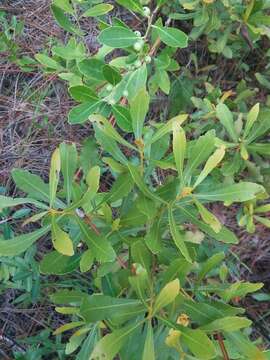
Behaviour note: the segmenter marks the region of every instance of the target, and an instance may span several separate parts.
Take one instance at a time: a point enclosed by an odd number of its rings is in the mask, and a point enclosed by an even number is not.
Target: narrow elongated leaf
[[[176,127],[179,126],[181,126],[184,121],[188,118],[188,115],[186,114],[181,114],[171,119],[167,122],[166,123],[161,125],[155,133],[150,140],[150,144],[152,144],[156,142],[162,138],[167,134],[173,131],[173,126],[176,122]]]
[[[80,326],[84,325],[84,322],[82,321],[76,321],[78,322],[73,322],[65,324],[56,329],[53,333],[54,335],[58,335],[62,333],[70,330]]]
[[[134,132],[136,139],[140,139],[142,136],[143,127],[145,119],[146,116],[149,109],[149,103],[150,99],[148,93],[145,88],[142,88],[133,99],[130,103],[130,111],[132,119],[133,132]]]
[[[192,261],[187,248],[184,241],[184,236],[182,236],[177,228],[174,218],[173,213],[173,209],[170,207],[168,211],[168,215],[170,231],[173,239],[176,246],[184,257],[189,263],[192,263]]]
[[[145,184],[139,172],[138,168],[134,165],[130,163],[128,163],[128,168],[133,179],[136,184],[141,192],[147,197],[155,201],[163,202],[164,204],[164,201],[149,190],[147,186]]]
[[[61,165],[61,169],[64,179],[64,188],[68,205],[70,204],[71,200],[72,187],[73,179],[75,172],[77,168],[77,164],[78,156],[75,144],[71,144],[63,143],[60,145]]]
[[[257,347],[246,337],[240,332],[229,332],[225,334],[227,338],[233,343],[238,350],[239,351],[244,354],[246,359],[249,360],[266,360],[269,358]]]
[[[249,112],[247,116],[247,121],[246,123],[244,132],[243,137],[245,138],[249,133],[255,122],[257,121],[260,110],[260,105],[258,102],[257,104],[253,106],[251,110]]]
[[[207,224],[217,233],[221,230],[221,224],[215,215],[213,214],[207,209],[198,201],[195,198],[195,203],[203,221]]]
[[[152,25],[152,27],[156,29],[159,36],[162,41],[163,42],[170,47],[183,48],[187,47],[188,43],[188,36],[182,31],[178,29],[174,28],[164,27],[160,27]]]
[[[197,358],[201,360],[209,360],[214,358],[216,354],[216,351],[214,345],[203,331],[198,329],[195,330],[187,328],[182,328],[182,332],[181,337],[182,341],[188,346],[190,350],[196,357]]]
[[[173,151],[176,165],[180,179],[181,181],[183,178],[183,174],[184,162],[186,151],[186,138],[184,130],[175,122],[173,125]]]
[[[124,48],[132,46],[138,39],[138,36],[131,30],[125,27],[116,26],[112,26],[103,30],[100,34],[98,38],[100,42],[101,43],[105,45],[109,46],[113,48]]]
[[[198,200],[217,201],[222,201],[231,203],[234,202],[244,202],[250,200],[255,199],[257,194],[266,192],[263,186],[254,183],[246,182],[241,182],[241,183],[225,186],[221,186],[215,189],[211,190],[204,194],[199,193],[194,195]]]
[[[62,66],[56,61],[48,56],[44,54],[40,53],[35,55],[36,60],[44,66],[51,69],[56,70],[63,70]]]
[[[25,170],[19,169],[15,169],[13,170],[12,171],[12,177],[17,187],[32,197],[36,199],[41,200],[48,202],[49,200],[49,188],[48,184],[45,184],[42,179],[38,176],[31,173]]]
[[[178,210],[179,209],[182,216],[188,221],[197,226],[202,231],[206,233],[218,241],[229,244],[238,244],[239,241],[235,234],[224,226],[222,226],[221,230],[217,233],[208,225],[203,222],[199,220],[197,214],[189,208],[186,208],[182,206],[178,206]]]
[[[215,147],[215,132],[213,131],[209,131],[209,132],[202,136],[197,140],[196,141],[189,154],[187,164],[184,173],[184,177],[186,181],[189,180],[194,171],[195,170],[206,160],[207,160],[213,151]]]
[[[46,205],[40,202],[30,198],[13,198],[0,195],[0,209],[8,208],[18,206],[18,205],[29,204],[36,206],[38,208],[46,210],[50,208]]]
[[[154,312],[155,313],[172,303],[175,299],[179,293],[180,289],[180,283],[178,279],[176,279],[165,285],[163,289],[160,292],[155,301],[153,310]]]
[[[217,165],[221,162],[225,155],[225,148],[226,147],[222,146],[220,148],[216,150],[214,154],[208,159],[204,167],[204,168],[196,180],[195,184],[194,184],[193,188],[195,188],[211,173],[213,169],[217,167]]]
[[[68,32],[81,36],[83,35],[83,32],[74,26],[67,16],[65,14],[63,10],[57,6],[53,4],[51,7],[52,12],[59,26],[61,27]]]
[[[245,140],[246,143],[249,144],[269,131],[270,127],[270,124],[269,119],[270,113],[269,109],[262,109],[259,114],[258,117],[258,119],[247,136]]]
[[[101,131],[97,124],[94,124],[95,134],[98,143],[102,146],[103,150],[109,153],[114,159],[122,164],[126,165],[128,161],[124,154],[123,153],[119,148],[116,142],[111,138],[107,136],[107,134]]]
[[[142,306],[140,300],[114,298],[100,294],[94,294],[84,300],[82,304],[80,309],[80,313],[86,322],[94,322],[98,321],[112,318],[117,312],[117,316],[126,316],[127,318],[130,313],[130,317],[136,316],[137,312],[135,310]]]
[[[44,235],[50,230],[50,226],[47,226],[42,228],[31,233],[26,234],[17,236],[12,239],[8,240],[0,240],[0,256],[16,256],[22,253],[28,249],[34,242]]]
[[[217,116],[220,121],[227,131],[232,141],[233,141],[236,143],[238,142],[236,130],[235,131],[233,116],[231,112],[228,107],[224,104],[223,103],[219,103],[217,106],[216,110]]]
[[[219,265],[224,259],[225,258],[225,254],[223,252],[215,254],[206,261],[203,265],[198,275],[198,281],[201,282],[207,274],[208,273],[213,269]]]
[[[114,260],[116,256],[114,250],[109,242],[106,238],[101,235],[99,235],[99,236],[92,231],[82,220],[78,219],[77,220],[79,225],[83,240],[85,241],[88,246],[90,250],[92,250],[94,257],[99,261],[103,263],[104,262],[110,262]]]
[[[113,360],[124,344],[127,341],[128,337],[132,336],[132,334],[140,324],[136,323],[138,324],[135,324],[129,325],[119,330],[116,330],[110,334],[107,335],[100,340],[96,345],[90,357],[90,359],[101,359],[103,358],[107,360]]]
[[[60,150],[56,149],[53,154],[51,159],[51,163],[49,179],[50,199],[50,207],[52,208],[54,204],[56,196],[57,189],[59,180],[61,165]]]
[[[154,342],[153,330],[152,325],[150,320],[148,323],[147,329],[147,333],[144,348],[142,359],[143,360],[154,360],[156,359],[155,355]]]
[[[78,269],[79,264],[80,260],[80,255],[68,256],[63,255],[57,251],[52,251],[44,256],[40,263],[40,271],[42,274],[51,275],[63,275],[71,273]]]
[[[236,317],[226,317],[219,319],[215,320],[212,322],[208,324],[200,328],[208,332],[221,331],[226,331],[231,332],[244,328],[249,327],[252,323],[249,319],[235,316]]]

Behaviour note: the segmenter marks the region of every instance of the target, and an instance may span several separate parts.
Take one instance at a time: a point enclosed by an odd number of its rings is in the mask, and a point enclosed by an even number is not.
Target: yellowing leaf
[[[154,306],[154,313],[158,312],[161,309],[173,302],[179,293],[180,289],[180,283],[178,279],[175,279],[167,284],[161,291],[157,297]]]
[[[252,127],[256,121],[257,121],[260,110],[260,104],[258,103],[256,104],[255,104],[249,112],[247,116],[247,120],[245,128],[243,137],[245,138],[249,133]]]
[[[216,233],[220,232],[221,228],[222,228],[221,224],[214,214],[213,214],[204,207],[200,202],[195,199],[194,199],[198,210],[204,222],[210,226]]]
[[[186,150],[186,138],[184,130],[181,128],[177,122],[173,122],[173,151],[176,165],[180,179],[182,180],[183,176],[183,173],[184,161]]]
[[[220,148],[216,150],[212,156],[208,159],[204,167],[204,168],[198,177],[194,185],[194,189],[195,188],[211,173],[213,169],[217,167],[217,165],[221,162],[225,155],[225,146],[221,146]]]
[[[59,180],[59,176],[61,167],[60,150],[58,149],[56,149],[53,154],[51,160],[50,174],[49,178],[50,194],[50,205],[51,209],[53,207],[56,196],[57,188]]]
[[[72,240],[69,238],[68,234],[61,229],[58,225],[54,216],[52,216],[52,240],[54,248],[60,253],[67,256],[71,256],[74,255],[74,252]]]

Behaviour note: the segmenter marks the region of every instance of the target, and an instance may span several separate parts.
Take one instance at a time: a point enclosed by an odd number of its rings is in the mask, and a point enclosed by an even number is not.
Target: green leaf
[[[156,29],[159,36],[162,42],[171,47],[182,48],[183,48],[187,47],[188,43],[188,37],[184,32],[180,30],[175,28],[161,27],[156,26],[152,25],[153,28]]]
[[[198,282],[201,282],[208,273],[215,268],[224,260],[225,256],[226,255],[222,252],[215,254],[208,259],[203,265],[198,275]]]
[[[181,126],[183,122],[187,120],[188,116],[187,114],[181,114],[171,119],[164,124],[162,124],[154,134],[150,140],[150,144],[152,144],[156,142],[165,136],[169,133],[173,131],[174,124],[176,123],[175,127],[177,128]]]
[[[149,105],[150,99],[148,93],[145,88],[142,88],[132,100],[130,103],[130,111],[132,119],[132,125],[134,134],[136,139],[140,139],[142,137],[142,133],[145,119],[149,109]]]
[[[78,86],[73,86],[69,88],[69,92],[73,99],[79,102],[94,102],[98,101],[98,97],[97,96],[93,91],[92,89],[84,85],[76,85]]]
[[[225,148],[226,147],[222,146],[220,148],[216,150],[214,154],[208,159],[204,167],[204,168],[196,180],[195,184],[194,184],[193,188],[195,188],[211,173],[213,169],[215,169],[225,156]]]
[[[213,359],[216,355],[216,351],[214,345],[203,331],[198,329],[195,330],[187,328],[182,328],[181,333],[181,340],[187,345],[190,350],[196,357],[197,358],[201,360],[208,360]]]
[[[216,233],[220,232],[222,226],[221,225],[221,224],[215,215],[213,214],[207,209],[198,201],[195,199],[194,198],[195,204],[198,210],[203,221],[211,227]]]
[[[234,125],[233,115],[232,114],[228,107],[223,103],[219,103],[216,108],[217,117],[225,128],[230,137],[230,139],[236,143],[238,143],[238,139],[236,131]]]
[[[257,122],[254,125],[245,140],[245,144],[249,144],[258,138],[267,133],[267,132],[270,128],[270,124],[269,119],[270,113],[269,109],[262,109],[259,113]]]
[[[42,274],[51,275],[63,275],[71,273],[77,269],[79,265],[80,260],[80,256],[76,255],[72,256],[66,256],[61,254],[57,251],[52,251],[44,256],[40,263],[40,271]]]
[[[122,347],[126,342],[127,340],[132,334],[140,324],[140,323],[129,325],[119,330],[116,330],[102,338],[96,345],[89,359],[100,359],[113,360]]]
[[[87,17],[95,17],[104,15],[111,11],[114,7],[113,5],[109,4],[99,4],[92,7],[86,11],[84,12],[82,16]]]
[[[102,104],[102,100],[92,100],[83,103],[73,108],[69,113],[68,120],[70,124],[81,124],[85,123],[88,119],[90,115],[91,115],[98,110],[99,106]]]
[[[41,237],[45,235],[50,229],[50,226],[46,226],[44,227],[31,233],[26,234],[17,236],[9,240],[0,240],[0,256],[15,256],[19,255],[25,251],[37,240]]]
[[[52,216],[51,220],[52,238],[53,245],[55,249],[56,250],[63,255],[69,256],[73,256],[74,254],[73,243],[68,234],[62,230],[59,226],[56,221],[55,216]]]
[[[69,0],[53,0],[53,4],[57,7],[63,10],[67,13],[71,15],[74,15],[74,10]]]
[[[138,309],[141,309],[141,303],[139,300],[114,298],[110,296],[106,296],[101,294],[94,294],[89,297],[84,299],[80,309],[80,314],[84,319],[88,323],[109,319],[115,316],[116,313],[118,317],[125,316],[126,318],[136,316],[138,312]]]
[[[90,270],[94,262],[94,257],[92,251],[89,249],[83,253],[83,254],[80,261],[80,269],[82,273],[87,272]]]
[[[180,179],[181,181],[183,178],[183,174],[184,162],[186,151],[186,138],[185,133],[181,126],[176,122],[174,122],[173,127],[173,149],[174,157],[176,165]]]
[[[108,82],[114,86],[115,86],[121,81],[122,77],[119,71],[115,68],[109,65],[105,65],[103,68],[103,73],[104,77]]]
[[[62,173],[64,178],[64,189],[66,196],[67,204],[69,205],[71,201],[72,187],[73,179],[77,166],[78,156],[75,144],[71,144],[63,143],[60,146],[61,168]]]
[[[249,112],[247,116],[247,121],[245,126],[244,135],[243,133],[243,138],[246,138],[254,124],[258,118],[260,110],[260,105],[258,102],[257,104],[253,106],[251,110]]]
[[[220,186],[215,189],[211,190],[204,194],[202,193],[194,193],[193,195],[199,200],[205,200],[213,202],[216,201],[221,201],[230,203],[237,202],[244,202],[250,200],[255,199],[258,194],[266,192],[263,186],[254,183],[246,182],[242,182],[237,184],[227,185]]]
[[[97,124],[94,124],[95,134],[98,143],[100,144],[104,151],[108,152],[114,159],[122,164],[126,165],[128,161],[124,154],[123,153],[119,148],[116,142],[99,128]]]
[[[215,320],[212,322],[208,324],[201,327],[201,329],[208,332],[225,331],[231,332],[244,328],[249,327],[252,323],[252,321],[251,321],[246,318],[234,316],[235,317],[231,316],[230,317],[226,317],[219,319]]]
[[[172,281],[165,285],[158,295],[155,301],[153,309],[153,313],[155,313],[172,303],[175,299],[179,293],[180,289],[180,284],[179,279],[176,279]]]
[[[100,42],[101,43],[105,45],[109,46],[113,48],[124,48],[132,46],[139,38],[138,37],[133,31],[127,28],[118,26],[113,26],[105,29],[101,32],[98,38]]]
[[[51,209],[54,205],[59,179],[61,167],[61,164],[60,151],[58,147],[53,153],[52,155],[51,162],[49,180],[49,185],[50,199],[49,204],[50,202],[50,207]]]
[[[21,190],[30,195],[35,199],[42,200],[48,202],[49,200],[49,186],[43,182],[43,181],[39,176],[32,174],[29,172],[25,170],[19,169],[13,169],[12,172],[12,177],[17,187]]]
[[[222,226],[221,230],[217,233],[208,225],[203,222],[199,220],[197,214],[189,208],[182,207],[177,205],[177,207],[180,211],[181,215],[184,216],[185,220],[195,225],[201,230],[209,235],[218,241],[229,244],[238,244],[239,241],[235,234],[224,226]]]
[[[238,297],[242,298],[246,296],[247,294],[255,292],[261,289],[264,285],[263,283],[259,283],[241,282],[240,281],[232,284],[228,289],[222,290],[218,290],[218,292],[224,301],[228,302],[232,299]]]
[[[147,332],[144,348],[142,359],[143,360],[154,360],[156,359],[155,355],[154,342],[153,330],[152,326],[151,321],[148,321]]]
[[[124,131],[129,133],[132,132],[133,128],[132,127],[132,120],[131,115],[129,109],[120,105],[114,105],[112,108],[114,117],[115,117],[117,125],[121,128],[120,129]]]
[[[57,6],[56,7],[53,3],[51,6],[51,8],[52,12],[59,26],[61,27],[68,32],[73,33],[79,36],[83,36],[84,33],[79,29],[75,27],[66,15],[65,15],[63,10]]]
[[[37,208],[47,210],[50,208],[48,206],[40,202],[30,198],[13,198],[0,195],[0,209],[8,208],[18,206],[18,205],[29,204],[35,205]]]
[[[82,237],[91,251],[92,251],[95,258],[102,263],[107,262],[111,262],[115,260],[116,255],[111,245],[107,239],[101,235],[98,235],[93,232],[82,220],[78,219],[77,219]]]
[[[53,335],[57,335],[62,334],[62,333],[73,329],[80,326],[84,325],[84,322],[82,321],[76,321],[78,322],[73,322],[65,324],[57,328],[53,333]]]
[[[235,346],[238,351],[241,351],[242,354],[244,354],[246,359],[249,360],[267,360],[267,358],[265,354],[258,348],[247,338],[241,333],[239,332],[230,332],[226,334],[226,336]]]
[[[189,151],[187,164],[185,169],[184,174],[185,181],[189,180],[193,173],[212,153],[215,147],[215,135],[214,131],[209,131],[204,135],[200,137],[199,138],[192,147],[190,151]]]
[[[134,165],[130,163],[127,164],[128,168],[133,179],[136,184],[141,192],[147,197],[152,200],[160,202],[165,203],[161,198],[157,196],[149,190],[139,172],[138,168]]]
[[[192,261],[189,253],[184,241],[184,236],[180,234],[179,230],[177,228],[174,218],[173,213],[173,209],[170,207],[168,210],[168,215],[170,231],[173,239],[176,246],[184,257],[189,263],[192,263]]]
[[[68,304],[79,304],[82,302],[84,298],[88,297],[88,294],[84,293],[80,291],[69,290],[63,289],[65,290],[60,290],[51,295],[50,296],[51,301],[55,304],[59,305]]]
[[[116,0],[116,4],[117,3],[122,6],[131,11],[137,12],[138,13],[142,15],[144,14],[143,8],[139,1],[135,0]]]
[[[47,56],[47,55],[40,53],[35,55],[36,60],[44,66],[54,70],[63,70],[62,66],[56,61],[50,57]]]

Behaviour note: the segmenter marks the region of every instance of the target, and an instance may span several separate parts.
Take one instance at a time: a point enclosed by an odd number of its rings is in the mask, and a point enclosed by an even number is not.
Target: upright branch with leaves
[[[51,295],[51,300],[56,306],[56,311],[70,316],[72,321],[56,329],[55,335],[75,329],[66,346],[66,354],[73,354],[81,347],[75,358],[79,360],[113,360],[117,355],[122,360],[235,359],[266,360],[268,355],[248,338],[251,321],[243,315],[245,310],[235,305],[245,296],[260,289],[264,285],[240,281],[232,282],[223,251],[216,251],[220,242],[224,251],[238,242],[236,235],[225,226],[211,210],[212,203],[237,204],[247,204],[268,198],[264,185],[250,181],[239,181],[238,173],[246,168],[240,164],[247,161],[252,153],[269,154],[268,144],[257,142],[269,129],[268,109],[260,109],[258,104],[241,116],[242,126],[240,130],[227,96],[221,96],[203,115],[210,114],[207,129],[203,125],[197,138],[193,136],[192,130],[197,124],[196,114],[181,113],[169,119],[161,114],[159,119],[152,117],[157,95],[170,93],[172,79],[182,70],[178,60],[178,53],[202,33],[215,33],[220,30],[223,17],[234,20],[229,29],[219,39],[209,36],[210,49],[230,58],[231,53],[227,40],[235,27],[242,28],[243,24],[256,34],[254,42],[261,33],[252,24],[252,19],[263,11],[263,5],[238,1],[239,6],[231,5],[232,1],[156,1],[116,0],[117,4],[131,11],[138,20],[138,30],[134,30],[118,18],[112,18],[109,25],[107,14],[113,10],[113,5],[100,1],[90,8],[88,1],[53,0],[52,11],[58,24],[71,35],[67,43],[54,45],[50,54],[40,53],[35,56],[46,73],[54,73],[68,82],[70,96],[79,103],[69,113],[69,124],[91,123],[94,132],[79,152],[74,144],[63,143],[53,152],[48,183],[25,170],[14,169],[11,176],[17,187],[28,196],[21,198],[0,197],[1,208],[5,209],[27,204],[35,213],[23,222],[26,229],[32,223],[41,223],[40,229],[0,242],[0,257],[14,257],[24,252],[39,239],[50,233],[53,250],[45,255],[40,263],[40,271],[44,274],[64,275],[79,270],[91,279],[88,293],[72,289],[60,289]],[[90,55],[84,44],[84,30],[79,26],[81,17],[96,17],[101,31],[98,37],[101,46],[97,53]],[[182,23],[174,19],[186,20],[193,19],[195,26],[189,37],[181,28]],[[220,20],[209,31],[211,12]],[[229,160],[234,168],[229,174],[224,172]],[[206,255],[203,249],[207,243],[212,245]],[[109,179],[110,185],[104,189],[104,179]]]

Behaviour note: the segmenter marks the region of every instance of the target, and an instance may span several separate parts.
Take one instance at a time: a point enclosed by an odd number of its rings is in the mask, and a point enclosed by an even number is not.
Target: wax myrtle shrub
[[[265,204],[268,186],[263,169],[269,153],[266,135],[269,129],[269,108],[250,101],[254,93],[243,81],[237,90],[238,96],[232,101],[232,92],[224,92],[204,81],[207,94],[203,97],[193,96],[190,100],[194,106],[191,115],[181,111],[171,118],[161,111],[159,117],[153,116],[158,97],[170,95],[174,77],[179,77],[182,70],[178,58],[179,52],[185,51],[189,43],[206,35],[210,51],[226,57],[234,56],[234,50],[247,51],[247,38],[255,47],[261,36],[267,35],[266,25],[258,30],[251,20],[256,16],[265,17],[268,2],[192,1],[149,1],[119,0],[112,4],[96,1],[80,1],[54,0],[51,7],[56,22],[70,35],[65,44],[55,40],[50,52],[35,55],[45,73],[54,73],[67,82],[70,95],[76,103],[68,115],[69,124],[89,124],[94,132],[81,147],[64,141],[53,153],[47,182],[23,169],[14,169],[11,176],[15,184],[26,196],[14,198],[1,195],[0,202],[3,213],[13,217],[22,208],[28,211],[23,218],[23,234],[0,240],[0,255],[8,273],[11,260],[25,254],[25,263],[33,254],[32,249],[46,238],[51,240],[50,251],[42,256],[39,266],[40,274],[59,276],[57,291],[50,290],[50,299],[58,313],[66,316],[66,323],[53,332],[57,336],[72,330],[64,350],[68,358],[99,360],[104,359],[239,359],[267,359],[269,355],[260,341],[250,340],[251,322],[238,303],[243,297],[262,288],[264,284],[233,280],[230,269],[226,264],[226,251],[238,242],[237,236],[223,224],[211,210],[212,204],[239,205],[239,224],[254,232],[254,219],[268,226],[268,219],[257,214],[268,213],[269,205]],[[98,38],[101,48],[94,54],[90,54],[84,41],[83,19],[89,17],[97,19],[100,30]],[[78,272],[89,277],[89,289],[68,288],[61,282],[64,277]],[[141,22],[136,30],[115,16],[107,16],[115,11],[114,5],[129,9]],[[39,298],[36,291],[27,301]],[[243,38],[243,29],[249,32]],[[230,27],[224,33],[223,26]],[[260,169],[256,172],[258,161]]]

